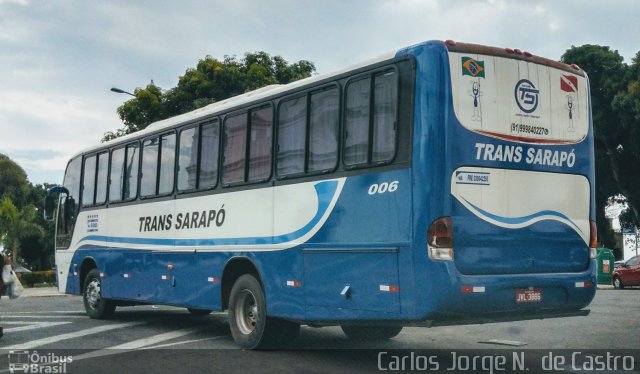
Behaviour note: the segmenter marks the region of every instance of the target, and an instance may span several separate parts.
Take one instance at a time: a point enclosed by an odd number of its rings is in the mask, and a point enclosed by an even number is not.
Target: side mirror
[[[44,202],[44,219],[47,221],[51,221],[54,219],[55,201],[53,196],[47,196],[45,197]]]
[[[56,186],[51,188],[47,191],[47,195],[45,196],[44,205],[44,216],[45,220],[50,221],[54,220],[54,211],[56,206],[54,196],[58,195],[62,193],[69,195],[68,189],[62,186]]]

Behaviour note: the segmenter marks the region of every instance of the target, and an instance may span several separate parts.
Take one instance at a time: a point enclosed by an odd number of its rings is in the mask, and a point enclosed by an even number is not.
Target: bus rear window
[[[584,76],[548,66],[504,57],[454,52],[449,52],[453,103],[456,116],[461,125],[470,130],[491,137],[512,141],[539,144],[568,144],[581,142],[586,136],[589,128],[588,83]]]

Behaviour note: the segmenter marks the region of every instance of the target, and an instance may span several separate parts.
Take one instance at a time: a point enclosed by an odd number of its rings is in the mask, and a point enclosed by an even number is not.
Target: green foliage
[[[612,51],[607,46],[586,45],[578,47],[571,47],[562,57],[562,61],[569,64],[576,63],[589,74],[595,141],[596,173],[596,215],[600,241],[607,246],[614,246],[614,241],[604,215],[604,208],[609,197],[620,194],[627,198],[631,214],[624,215],[623,219],[639,221],[640,201],[640,174],[638,170],[640,163],[640,53],[636,56],[631,66],[626,65],[617,51]]]
[[[54,251],[54,235],[55,229],[53,223],[45,221],[36,208],[42,205],[47,188],[52,185],[39,185],[33,186],[27,179],[26,174],[22,168],[8,157],[0,154],[0,238],[6,251],[10,254],[14,262],[16,258],[20,257],[32,268],[50,268]]]
[[[12,250],[12,260],[14,264],[18,263],[18,259],[21,237],[28,235],[33,235],[37,233],[42,234],[42,228],[34,223],[36,212],[35,206],[29,205],[19,210],[13,203],[10,198],[6,197],[0,202],[0,235],[3,239],[3,246]]]
[[[29,192],[27,178],[25,171],[16,163],[7,156],[3,154],[0,154],[0,197],[4,196],[9,197],[20,206],[24,203]]]
[[[152,83],[143,89],[138,88],[134,91],[135,97],[125,102],[117,111],[125,126],[113,132],[106,133],[102,140],[107,141],[146,128],[150,123],[188,112],[225,99],[272,84],[286,84],[310,76],[315,70],[314,63],[304,60],[290,64],[280,56],[272,57],[265,52],[245,53],[244,58],[239,60],[235,57],[225,56],[223,62],[209,56],[198,61],[196,67],[187,69],[184,75],[180,77],[176,87],[163,91]]]

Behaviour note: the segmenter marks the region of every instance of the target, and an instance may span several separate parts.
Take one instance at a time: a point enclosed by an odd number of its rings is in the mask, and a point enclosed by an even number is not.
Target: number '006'
[[[389,183],[385,182],[378,184],[373,184],[369,187],[368,191],[368,195],[381,194],[388,192],[392,192],[390,193],[397,191],[397,190],[399,186],[399,181],[394,181]]]

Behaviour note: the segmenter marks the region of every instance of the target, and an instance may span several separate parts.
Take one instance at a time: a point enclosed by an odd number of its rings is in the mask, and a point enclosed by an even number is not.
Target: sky
[[[7,155],[24,168],[31,183],[61,183],[68,158],[79,150],[98,144],[104,133],[123,126],[115,111],[129,96],[110,92],[112,86],[131,92],[153,81],[164,90],[176,86],[178,78],[205,56],[221,59],[226,55],[242,57],[246,52],[264,51],[272,55],[280,55],[290,62],[308,60],[315,63],[317,73],[322,74],[398,49],[428,40],[453,40],[526,50],[534,54],[558,60],[568,48],[585,44],[606,45],[619,52],[628,64],[640,49],[640,0],[331,0],[138,0],[89,1],[85,0],[0,0],[0,152]]]

